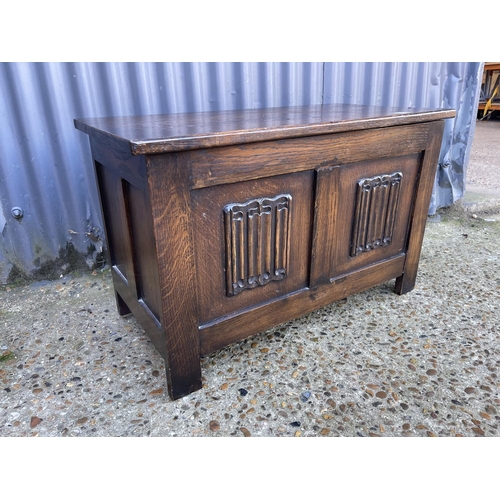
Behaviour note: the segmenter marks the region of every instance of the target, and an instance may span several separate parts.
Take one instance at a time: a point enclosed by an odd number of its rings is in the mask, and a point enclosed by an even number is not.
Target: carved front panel
[[[254,199],[242,204],[229,204],[224,207],[225,236],[226,252],[226,292],[228,296],[233,296],[244,290],[264,285],[272,280],[282,280],[287,276],[289,248],[290,209],[292,197],[288,195],[280,195],[273,198]]]
[[[389,175],[382,175],[369,178],[364,178],[358,181],[356,197],[356,207],[353,228],[351,247],[351,256],[355,256],[390,244],[393,236],[395,222],[401,183],[403,175],[400,171]]]

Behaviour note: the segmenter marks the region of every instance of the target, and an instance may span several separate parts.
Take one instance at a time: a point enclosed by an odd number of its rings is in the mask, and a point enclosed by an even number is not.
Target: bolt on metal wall
[[[0,63],[0,284],[22,278],[46,278],[64,274],[75,268],[90,268],[101,262],[104,240],[98,197],[93,176],[88,138],[73,127],[73,118],[95,116],[170,113],[269,107],[337,102],[382,105],[438,107],[456,107],[458,118],[447,123],[431,211],[451,203],[463,192],[465,168],[472,139],[481,67],[480,63],[127,63],[81,63]]]

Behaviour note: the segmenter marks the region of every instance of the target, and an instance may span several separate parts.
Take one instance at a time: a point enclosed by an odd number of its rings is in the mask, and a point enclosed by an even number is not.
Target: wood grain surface
[[[89,118],[75,120],[76,128],[90,135],[97,135],[107,138],[114,147],[129,147],[131,153],[135,155],[172,152],[290,138],[335,133],[346,131],[386,127],[430,121],[453,117],[454,110],[444,109],[440,110],[422,109],[392,108],[343,104],[316,105],[268,108],[159,115]]]
[[[444,119],[455,116],[454,110],[403,110],[345,105],[328,105],[169,115],[122,117],[75,120],[75,126],[89,135],[105,227],[119,314],[133,313],[164,358],[169,396],[176,400],[202,387],[200,356],[376,285],[396,278],[395,292],[404,294],[414,288],[427,215],[442,138]]]

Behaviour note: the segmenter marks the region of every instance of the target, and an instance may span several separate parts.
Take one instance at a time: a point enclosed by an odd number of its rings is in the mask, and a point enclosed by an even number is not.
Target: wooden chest
[[[423,236],[442,138],[444,119],[454,117],[454,110],[403,110],[347,105],[312,106],[149,116],[115,117],[74,120],[76,128],[89,134],[119,314],[133,313],[165,360],[170,398],[176,399],[201,388],[200,358],[212,351],[370,287],[396,278],[395,292],[402,294],[414,288]]]

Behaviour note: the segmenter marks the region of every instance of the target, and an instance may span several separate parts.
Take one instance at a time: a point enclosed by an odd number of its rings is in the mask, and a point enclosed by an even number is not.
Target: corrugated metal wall
[[[74,117],[165,113],[268,107],[339,102],[365,104],[456,108],[458,112],[457,118],[447,122],[431,211],[450,204],[462,195],[464,187],[464,173],[472,140],[482,67],[479,63],[0,63],[0,284],[24,277],[44,278],[64,274],[74,268],[92,267],[102,259],[102,223],[93,175],[90,169],[91,161],[87,136],[73,128]],[[11,211],[18,206],[24,214],[21,218],[14,218]]]

